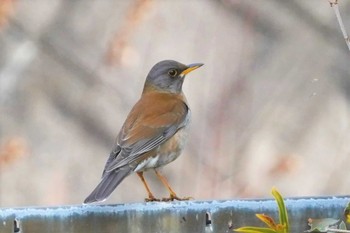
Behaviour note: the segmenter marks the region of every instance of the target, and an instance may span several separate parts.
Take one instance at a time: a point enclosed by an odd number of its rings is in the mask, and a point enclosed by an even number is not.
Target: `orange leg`
[[[182,198],[178,197],[174,191],[170,186],[166,178],[159,173],[159,171],[157,171],[156,169],[154,170],[157,176],[168,190],[170,194],[170,197],[168,198],[162,198],[162,201],[166,201],[181,200],[188,200],[193,198],[191,197],[186,197]]]
[[[160,199],[155,198],[150,189],[143,175],[143,172],[137,172],[137,174],[141,180],[144,185],[145,189],[146,189],[148,194],[148,198],[145,198],[146,203],[147,202],[156,201],[160,201]]]

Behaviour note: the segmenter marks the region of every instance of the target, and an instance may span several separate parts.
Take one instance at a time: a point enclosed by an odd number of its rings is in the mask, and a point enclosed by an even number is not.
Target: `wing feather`
[[[130,165],[135,161],[139,160],[146,153],[154,149],[167,140],[188,123],[189,114],[189,109],[184,99],[182,98],[174,98],[174,96],[169,96],[169,94],[151,94],[153,95],[143,96],[131,111],[117,138],[116,150],[119,153],[110,156],[106,163],[104,172],[110,172],[126,165]]]

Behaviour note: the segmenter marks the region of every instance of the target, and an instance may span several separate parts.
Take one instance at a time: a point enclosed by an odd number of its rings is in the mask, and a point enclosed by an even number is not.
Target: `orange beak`
[[[183,71],[180,75],[183,76],[187,75],[187,74],[196,69],[204,65],[203,63],[195,63],[193,64],[187,65],[188,68]]]

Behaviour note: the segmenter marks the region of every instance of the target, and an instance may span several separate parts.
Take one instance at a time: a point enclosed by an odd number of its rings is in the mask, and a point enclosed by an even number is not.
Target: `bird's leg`
[[[155,198],[150,189],[143,175],[143,172],[137,172],[137,174],[141,180],[144,185],[145,189],[146,189],[148,194],[148,198],[145,198],[145,201],[148,202],[156,201],[160,201],[160,199]]]
[[[170,194],[170,197],[168,198],[162,198],[162,201],[167,201],[180,200],[178,201],[185,200],[189,200],[194,198],[190,197],[186,197],[182,198],[178,197],[174,191],[170,186],[167,180],[164,176],[160,174],[160,172],[155,169],[156,170],[154,170],[157,176],[168,190]]]

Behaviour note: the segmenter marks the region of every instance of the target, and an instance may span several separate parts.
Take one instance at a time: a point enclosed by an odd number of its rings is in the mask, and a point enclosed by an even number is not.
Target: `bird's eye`
[[[174,69],[170,69],[172,70],[169,70],[168,74],[172,77],[175,77],[177,75],[177,71]]]

